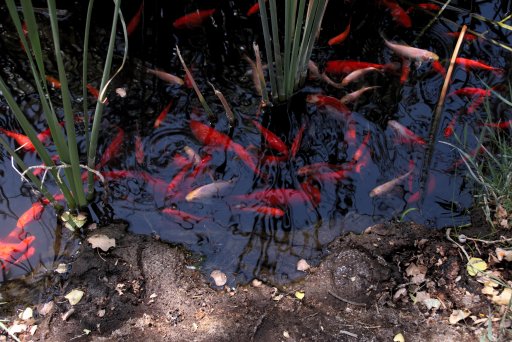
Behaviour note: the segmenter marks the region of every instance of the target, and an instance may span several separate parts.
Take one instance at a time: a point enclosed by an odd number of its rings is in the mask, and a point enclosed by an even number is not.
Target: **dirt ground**
[[[470,317],[451,325],[448,320],[454,309],[469,310],[476,318],[488,313],[493,304],[481,292],[482,287],[465,269],[466,263],[456,246],[447,240],[444,231],[433,231],[411,223],[389,224],[372,226],[362,235],[349,234],[334,241],[329,247],[330,253],[319,266],[307,270],[303,279],[279,289],[257,281],[234,289],[212,287],[212,281],[190,266],[198,261],[185,251],[149,237],[128,233],[124,225],[114,225],[95,230],[89,234],[104,234],[116,240],[116,247],[106,252],[100,252],[85,241],[68,275],[56,275],[61,294],[34,307],[34,317],[27,322],[28,327],[38,325],[34,335],[28,332],[17,335],[23,341],[295,341],[392,341],[400,332],[407,341],[477,341],[483,333],[482,324],[474,325]],[[73,306],[63,296],[74,289],[80,289],[85,293],[80,302]],[[423,298],[437,299],[429,309]]]

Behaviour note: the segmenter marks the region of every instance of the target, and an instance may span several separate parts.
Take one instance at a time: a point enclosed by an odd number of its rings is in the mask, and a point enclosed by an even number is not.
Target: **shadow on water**
[[[204,273],[219,269],[230,275],[232,282],[244,283],[256,277],[279,283],[299,277],[295,263],[303,258],[315,264],[323,254],[325,245],[344,232],[360,232],[372,224],[398,218],[410,208],[406,218],[435,228],[467,223],[472,202],[472,184],[468,183],[462,166],[457,167],[458,154],[438,140],[455,141],[453,136],[445,138],[442,132],[435,139],[435,150],[425,184],[420,184],[419,174],[425,159],[425,146],[403,142],[387,122],[395,120],[421,137],[427,136],[444,77],[428,63],[412,66],[408,79],[400,83],[400,70],[373,74],[340,90],[311,79],[286,108],[261,110],[244,54],[252,56],[252,40],[260,41],[258,16],[244,16],[251,2],[215,1],[190,2],[178,10],[168,1],[145,1],[141,24],[129,38],[130,59],[127,67],[114,82],[105,111],[99,150],[101,157],[121,130],[125,133],[119,148],[102,169],[108,180],[107,205],[99,199],[91,207],[93,220],[103,223],[116,218],[128,221],[132,232],[158,236],[164,240],[185,245],[192,250],[205,255]],[[381,36],[394,41],[412,43],[433,16],[421,10],[411,10],[412,28],[405,30],[398,25],[384,8],[363,1],[343,4],[331,1],[312,60],[323,70],[328,60],[359,60],[383,64],[403,62],[385,46]],[[18,277],[34,269],[51,272],[63,257],[72,253],[75,247],[71,234],[57,226],[53,210],[47,206],[41,216],[26,226],[26,233],[35,236],[36,253],[29,259],[4,272],[2,280]],[[185,59],[218,119],[215,129],[227,135],[248,152],[262,174],[255,174],[241,154],[230,147],[200,142],[190,130],[191,120],[207,123],[206,117],[192,89],[164,83],[146,72],[146,68],[157,68],[185,77],[173,49],[178,43]],[[2,77],[7,78],[26,114],[40,131],[46,128],[43,114],[37,102],[20,47],[10,25],[1,26],[0,48],[8,53],[0,57]],[[10,166],[10,157],[2,153],[0,193],[1,236],[7,235],[16,224],[17,220],[36,198]],[[472,115],[457,114],[471,102],[466,97],[448,96],[439,125],[444,129],[456,115],[455,135],[464,138],[467,150],[477,147],[478,123],[486,117],[482,106]],[[443,16],[451,21],[437,21],[418,39],[417,47],[437,52],[446,67],[455,42],[447,33],[458,30],[456,25],[471,24],[467,15],[449,11]],[[69,13],[59,21],[66,33],[64,48],[74,94],[80,95],[81,43],[74,31],[81,32],[79,11],[61,4]],[[91,84],[98,86],[110,17],[108,6],[96,9],[89,76]],[[463,45],[460,56],[478,59],[496,67],[505,68],[509,53],[485,40],[478,39]],[[362,87],[371,85],[380,86],[350,105],[352,111],[349,120],[331,107],[307,102],[308,94],[323,94],[339,98]],[[482,87],[478,77],[493,86],[505,83],[503,76],[483,71],[469,72],[459,66],[455,71],[449,92],[465,87]],[[280,136],[289,150],[303,127],[303,134],[295,157],[283,156],[267,145],[252,120],[257,120]],[[200,27],[186,30],[173,29],[172,23],[182,15],[199,9],[218,9]],[[510,5],[497,1],[472,3],[472,11],[490,17],[503,18],[510,10]],[[223,92],[237,116],[238,126],[230,129],[222,107],[207,84],[207,79]],[[213,182],[227,185],[211,198],[185,199],[189,191]],[[411,170],[413,163],[413,171],[396,186],[380,196],[369,196],[372,189]],[[0,102],[0,122],[3,128],[20,132],[19,128],[4,102]],[[326,42],[344,29],[350,19],[352,24],[350,38],[342,45],[330,47]],[[479,23],[474,30],[488,30],[491,38],[510,44],[509,38],[494,27]],[[131,4],[123,10],[127,21],[137,12],[140,4]],[[345,175],[332,174],[351,164],[359,153],[357,166]],[[169,111],[160,125],[155,127],[155,120],[169,103]],[[24,153],[24,160],[31,166],[39,163],[35,155]],[[47,74],[56,75],[55,65],[48,59]],[[44,14],[39,14],[43,32],[49,32]],[[204,162],[192,166],[191,150]],[[127,97],[116,95],[115,88],[126,89]],[[308,165],[318,165],[314,172],[306,172]],[[80,97],[75,95],[75,105],[80,109]],[[490,106],[498,106],[496,99],[490,98]],[[272,207],[274,211],[264,213],[262,207]],[[84,141],[79,141],[80,150],[85,151]],[[99,183],[97,189],[103,192],[105,188]],[[341,77],[332,76],[337,83]]]

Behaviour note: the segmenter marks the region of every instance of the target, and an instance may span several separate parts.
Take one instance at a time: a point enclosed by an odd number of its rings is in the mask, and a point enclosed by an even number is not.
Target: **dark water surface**
[[[445,139],[443,130],[457,113],[472,102],[464,97],[449,96],[446,101],[438,133],[433,142],[433,153],[429,164],[425,145],[402,143],[387,123],[396,120],[430,143],[428,136],[444,77],[433,70],[429,63],[411,67],[410,77],[401,85],[399,73],[373,74],[341,90],[313,80],[295,97],[289,109],[291,119],[283,125],[271,117],[270,126],[290,147],[301,126],[306,127],[296,158],[268,162],[273,151],[267,147],[252,120],[268,122],[268,113],[257,114],[259,101],[248,73],[250,66],[241,56],[245,53],[252,56],[252,40],[259,40],[259,16],[245,17],[251,1],[202,1],[173,3],[146,0],[142,23],[130,38],[130,61],[114,82],[105,111],[100,142],[100,157],[121,129],[125,132],[120,151],[112,157],[101,171],[131,171],[121,177],[109,180],[106,204],[100,197],[90,209],[93,219],[101,224],[117,218],[128,221],[132,232],[156,235],[166,241],[183,244],[205,256],[202,268],[207,274],[215,268],[227,273],[231,284],[248,281],[255,277],[280,283],[301,276],[295,269],[297,261],[303,258],[314,264],[325,253],[324,246],[345,231],[360,232],[372,224],[398,218],[409,209],[406,219],[436,228],[468,223],[472,199],[472,184],[466,180],[464,166],[452,167],[461,157],[452,148],[438,141],[448,141],[471,151],[478,145],[479,123],[487,117],[483,105],[474,113],[457,116],[454,135]],[[449,10],[420,37],[420,33],[432,17],[427,11],[411,11],[412,28],[406,29],[397,25],[387,10],[370,2],[330,2],[312,59],[323,69],[326,61],[351,59],[383,64],[403,61],[385,46],[381,35],[392,41],[407,43],[437,53],[446,69],[456,40],[446,35],[465,23],[474,31],[511,45],[509,32],[471,18],[464,12]],[[264,176],[257,176],[233,151],[205,146],[194,137],[189,126],[190,119],[208,124],[207,118],[192,89],[166,84],[145,72],[147,67],[156,68],[184,77],[173,48],[178,45],[218,119],[214,127],[248,150]],[[51,272],[63,257],[72,253],[75,245],[70,233],[57,226],[54,211],[47,206],[39,219],[26,227],[26,233],[35,236],[36,253],[27,261],[4,268],[3,280],[19,276],[32,269]],[[7,18],[1,26],[1,74],[10,84],[28,117],[41,132],[46,126],[19,43]],[[15,227],[18,217],[29,208],[36,198],[11,167],[10,157],[2,151],[0,170],[0,236],[5,236]],[[80,93],[81,66],[80,17],[69,8],[69,16],[62,18],[65,57],[75,95],[76,114],[81,115]],[[333,170],[319,169],[309,178],[299,172],[300,167],[321,162],[347,166],[368,133],[370,137],[365,154],[365,165],[343,179],[323,179],[317,174]],[[339,98],[361,86],[380,85],[351,105],[351,120],[344,120],[333,109],[304,102],[308,94],[324,94]],[[459,56],[479,60],[495,67],[509,69],[510,52],[485,40],[463,43]],[[502,85],[501,94],[508,94],[507,75],[484,71],[472,72],[457,66],[449,92],[465,87],[483,87],[480,79],[492,86]],[[107,36],[103,28],[110,15],[106,8],[97,9],[89,78],[91,84],[98,86]],[[263,201],[248,199],[245,195],[270,189],[293,189],[302,194],[297,201],[286,199],[276,206],[285,212],[283,218],[251,211],[264,206]],[[498,20],[510,14],[509,1],[452,1],[451,5]],[[186,157],[189,147],[201,157],[212,156],[205,168],[195,175],[192,167],[171,194],[165,188],[184,167],[177,162],[177,154]],[[201,27],[188,30],[175,30],[171,25],[179,16],[197,9],[218,9]],[[197,187],[221,180],[232,182],[217,197],[189,202],[184,196]],[[207,84],[207,79],[223,92],[234,110],[238,121],[234,129],[230,129],[221,105]],[[415,166],[411,175],[383,196],[369,197],[372,189],[409,171],[411,159]],[[7,129],[22,132],[5,103],[0,98],[0,125]],[[344,30],[350,19],[352,27],[350,38],[342,45],[329,47],[326,41]],[[496,98],[490,96],[488,104],[496,115],[493,120],[508,118]],[[165,120],[158,128],[154,128],[155,119],[171,100],[172,104]],[[135,145],[138,136],[145,147],[142,164],[136,160]],[[201,218],[182,218],[164,213],[166,207]],[[36,156],[24,152],[23,157],[28,165],[40,164]],[[128,22],[138,8],[138,4],[123,10]],[[57,76],[55,64],[48,61],[47,74]],[[124,88],[128,95],[123,98],[114,93],[114,88]],[[346,132],[353,127],[355,121],[356,137],[353,142]],[[42,13],[38,17],[45,33],[48,23]],[[413,197],[419,190],[421,195],[417,201]],[[83,139],[78,144],[85,151]],[[56,192],[50,180],[47,185]],[[319,193],[320,202],[313,200]]]

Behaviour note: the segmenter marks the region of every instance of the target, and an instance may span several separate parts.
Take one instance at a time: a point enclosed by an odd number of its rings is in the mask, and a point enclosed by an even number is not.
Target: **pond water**
[[[89,209],[93,221],[103,224],[118,219],[127,221],[131,232],[156,235],[163,240],[184,245],[205,256],[201,269],[207,274],[218,268],[227,274],[231,285],[257,278],[282,283],[301,276],[295,265],[302,257],[313,265],[320,260],[328,243],[346,231],[360,232],[370,225],[402,217],[435,228],[469,223],[473,184],[467,181],[459,153],[439,141],[448,141],[472,152],[478,145],[479,123],[487,119],[484,105],[470,109],[475,98],[453,95],[447,97],[436,136],[428,137],[444,78],[429,62],[411,66],[409,77],[400,82],[402,59],[385,46],[383,37],[435,52],[446,69],[456,41],[449,33],[458,31],[462,23],[493,40],[512,45],[507,31],[468,16],[469,11],[499,21],[511,12],[509,1],[454,1],[438,21],[420,34],[433,17],[432,11],[414,8],[409,12],[413,27],[403,28],[384,5],[363,1],[330,2],[312,59],[323,71],[329,60],[355,60],[399,67],[395,70],[373,73],[340,90],[320,80],[308,80],[303,90],[296,95],[287,108],[261,109],[244,54],[254,57],[251,48],[253,40],[261,42],[259,15],[246,16],[252,1],[194,1],[176,5],[161,1],[145,1],[142,19],[129,41],[130,61],[115,81],[106,106],[99,149],[101,157],[109,148],[112,156],[101,169],[109,180],[106,188],[100,183],[96,188],[108,199],[99,198]],[[5,264],[1,280],[12,279],[33,270],[50,272],[77,248],[73,235],[56,224],[55,213],[48,205],[17,239],[35,236],[35,250],[28,260]],[[10,82],[27,116],[41,132],[46,126],[19,43],[7,19],[1,28],[0,49],[7,52],[0,57],[1,75]],[[206,144],[191,131],[209,121],[191,88],[166,84],[145,71],[155,67],[185,77],[173,48],[178,43],[186,61],[218,119],[214,129],[229,136],[245,153],[217,142]],[[21,216],[37,199],[12,168],[9,156],[2,150],[0,170],[0,236],[7,236]],[[59,23],[66,32],[64,50],[79,116],[81,67],[80,36],[82,19],[71,8],[59,7],[70,11]],[[473,71],[457,66],[448,93],[467,87],[483,88],[482,80],[504,95],[508,93],[507,73],[479,70]],[[480,38],[463,43],[459,56],[479,60],[494,67],[508,70],[511,52]],[[97,9],[89,78],[96,87],[101,77],[102,53],[108,37],[103,28],[111,15],[106,8]],[[322,102],[313,103],[311,95],[327,95],[338,98],[364,86],[379,86],[348,105],[352,112],[348,117]],[[279,135],[288,149],[299,140],[297,154],[283,157],[266,143],[254,120]],[[174,29],[172,24],[178,17],[196,10],[216,9],[215,13],[194,29]],[[206,81],[224,93],[235,113],[238,123],[230,129],[223,108]],[[216,181],[220,189],[213,198],[203,197],[187,200],[188,192]],[[5,103],[0,99],[0,127],[21,132]],[[510,118],[494,96],[487,96],[487,105],[493,108],[493,121]],[[425,141],[405,141],[389,123],[392,119]],[[350,36],[342,45],[329,46],[326,41],[342,32],[350,21]],[[376,196],[369,196],[374,188],[398,177],[402,180],[388,189],[378,188]],[[27,165],[40,164],[35,154],[21,152]],[[128,22],[138,10],[139,4],[123,9]],[[168,113],[157,128],[155,120],[169,103]],[[56,76],[56,66],[48,61],[46,73]],[[116,95],[115,88],[125,88],[127,97]],[[444,136],[446,126],[453,126],[454,134]],[[38,16],[44,31],[46,18],[44,13]],[[202,162],[193,165],[192,150]],[[243,158],[248,154],[257,171]],[[338,83],[341,75],[328,74]],[[46,184],[56,192],[49,179]],[[409,2],[400,2],[407,10]],[[84,140],[78,142],[84,152]]]

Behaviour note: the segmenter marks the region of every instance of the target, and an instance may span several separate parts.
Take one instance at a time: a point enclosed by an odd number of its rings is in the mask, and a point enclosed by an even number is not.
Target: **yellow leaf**
[[[300,300],[302,300],[304,298],[305,294],[305,293],[300,291],[296,291],[295,293],[295,297]]]
[[[453,325],[460,321],[466,318],[470,315],[470,311],[466,309],[464,310],[454,310],[450,316],[449,319],[449,323]]]
[[[505,288],[499,296],[493,296],[492,300],[495,304],[502,305],[508,305],[512,297],[512,289],[508,288]]]
[[[479,258],[470,258],[470,259],[467,265],[467,269],[468,273],[470,276],[474,276],[481,272],[485,271],[487,269],[487,265],[485,261]]]
[[[394,336],[393,341],[396,342],[405,342],[405,338],[404,337],[402,334],[403,333],[398,333],[398,334]]]
[[[71,305],[76,305],[82,298],[84,294],[84,292],[80,290],[75,289],[73,290],[64,297],[69,301]]]

